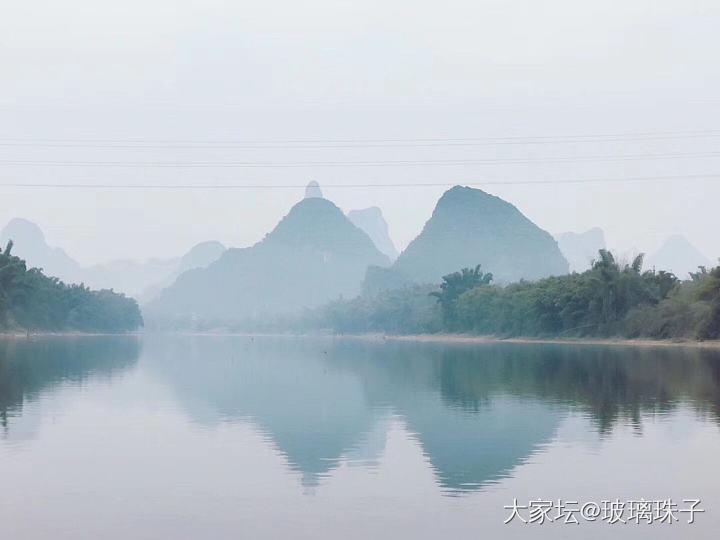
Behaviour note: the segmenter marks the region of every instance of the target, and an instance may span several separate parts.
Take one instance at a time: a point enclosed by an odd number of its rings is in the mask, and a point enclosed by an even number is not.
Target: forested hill
[[[6,248],[0,252],[0,330],[112,332],[120,332],[134,330],[142,326],[143,322],[138,306],[135,300],[109,290],[93,291],[82,285],[67,285],[57,278],[44,275],[41,269],[27,267],[25,261],[12,254],[13,242],[9,241]]]
[[[568,273],[568,264],[551,235],[533,223],[511,204],[479,189],[456,186],[444,193],[439,200],[431,217],[418,237],[411,242],[395,263],[393,269],[413,281],[419,283],[438,283],[443,275],[463,267],[469,267],[481,262],[484,269],[492,273],[496,282],[508,283],[524,279],[532,280],[554,275],[562,275]]]
[[[339,297],[352,297],[358,294],[362,280],[369,265],[389,265],[389,260],[375,246],[369,236],[350,222],[340,209],[328,200],[318,197],[310,197],[299,202],[290,211],[262,241],[249,248],[227,250],[220,259],[204,269],[192,270],[181,275],[174,284],[161,292],[154,300],[142,307],[149,325],[186,327],[199,321],[209,324],[261,318],[318,306]]]

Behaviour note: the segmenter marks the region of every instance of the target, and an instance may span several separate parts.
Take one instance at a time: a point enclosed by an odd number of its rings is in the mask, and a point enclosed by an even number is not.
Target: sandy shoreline
[[[0,339],[31,339],[38,338],[61,337],[65,338],[80,337],[120,336],[138,336],[143,334],[143,332],[104,333],[74,332],[33,332],[29,333],[23,332],[0,332]]]
[[[523,337],[505,338],[494,336],[489,336],[462,334],[431,334],[409,335],[373,335],[369,334],[352,336],[361,339],[401,341],[436,343],[502,343],[588,345],[654,347],[684,347],[720,349],[720,341],[716,340],[707,341],[687,340],[663,340],[641,339],[607,338],[527,338]]]
[[[407,342],[461,344],[552,344],[575,345],[625,346],[640,347],[683,347],[720,349],[720,340],[699,341],[695,340],[669,340],[610,338],[543,338],[521,337],[505,338],[489,335],[455,334],[426,334],[394,335],[377,333],[355,334],[314,333],[306,334],[278,333],[258,333],[215,331],[203,332],[159,332],[168,335],[185,335],[213,337],[277,337],[296,338],[309,337],[314,338],[353,339],[377,342],[392,341]],[[0,332],[0,339],[17,339],[56,337],[132,336],[153,335],[155,332],[99,333],[71,332],[40,332],[27,334],[23,332]]]
[[[396,335],[377,333],[353,334],[315,333],[307,334],[271,333],[221,332],[213,332],[184,332],[178,333],[184,335],[208,336],[269,337],[282,337],[299,338],[303,337],[341,339],[351,339],[375,342],[393,341],[427,343],[468,344],[500,344],[504,343],[527,344],[599,345],[604,346],[663,347],[684,347],[720,349],[720,340],[699,341],[695,340],[663,340],[612,338],[539,338],[523,337],[505,338],[489,335],[455,334],[424,334]]]

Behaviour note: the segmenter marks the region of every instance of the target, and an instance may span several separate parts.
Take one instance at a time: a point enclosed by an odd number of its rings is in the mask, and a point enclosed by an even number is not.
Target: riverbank
[[[159,334],[169,334],[216,337],[278,338],[282,337],[299,338],[305,337],[338,339],[355,339],[376,342],[393,341],[427,343],[470,344],[500,344],[504,343],[527,344],[597,345],[604,346],[659,347],[680,347],[720,349],[720,340],[668,340],[609,338],[543,338],[521,337],[504,338],[500,336],[444,333],[434,334],[413,334],[397,335],[377,333],[355,334],[315,333],[304,334],[288,333],[266,333],[220,331],[188,332],[159,332]],[[54,337],[73,337],[126,336],[136,336],[154,333],[140,332],[112,333],[64,332],[36,332],[28,334],[23,332],[0,332],[0,339],[18,339]]]
[[[470,344],[501,343],[544,344],[560,344],[648,347],[687,347],[720,349],[720,340],[709,340],[705,341],[691,340],[663,340],[641,339],[607,338],[528,338],[522,337],[504,338],[496,336],[464,334],[445,334],[392,335],[380,334],[357,334],[344,336],[375,341],[399,341],[437,343],[466,343]]]
[[[103,333],[98,333],[74,331],[56,332],[31,332],[29,333],[21,331],[4,331],[0,333],[0,339],[29,339],[51,337],[88,337],[111,336],[137,336],[143,334],[143,332],[136,331],[130,332],[125,332],[111,333],[107,332]]]
[[[239,337],[285,337],[298,338],[305,337],[338,339],[355,339],[375,342],[394,341],[429,343],[470,344],[507,343],[526,344],[550,344],[648,347],[682,347],[720,349],[720,340],[707,340],[703,341],[687,339],[667,340],[612,338],[545,338],[517,337],[507,338],[490,335],[458,334],[447,333],[429,334],[406,334],[398,335],[378,333],[369,333],[359,334],[322,332],[305,334],[289,333],[262,333],[219,331],[189,332],[177,332],[181,335]]]

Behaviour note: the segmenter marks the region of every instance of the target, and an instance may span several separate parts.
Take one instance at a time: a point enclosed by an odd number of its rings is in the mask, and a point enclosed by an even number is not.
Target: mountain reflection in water
[[[122,377],[129,371],[139,370],[172,392],[187,417],[197,425],[211,427],[225,423],[252,422],[285,458],[290,468],[300,473],[304,487],[314,487],[344,460],[375,463],[382,453],[392,421],[400,421],[418,442],[434,472],[438,484],[447,494],[460,494],[499,481],[551,440],[563,418],[574,410],[590,418],[600,436],[610,432],[617,422],[626,422],[641,430],[643,414],[666,415],[681,403],[691,406],[699,415],[717,420],[720,409],[720,361],[718,351],[695,349],[571,346],[565,345],[485,344],[477,346],[321,338],[146,336],[142,339],[131,337],[19,340],[0,341],[0,420],[7,436],[13,429],[12,417],[21,417],[23,408],[60,385],[84,386],[94,377]]]

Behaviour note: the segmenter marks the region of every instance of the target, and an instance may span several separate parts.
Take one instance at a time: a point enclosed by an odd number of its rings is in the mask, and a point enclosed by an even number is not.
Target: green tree
[[[441,306],[444,320],[449,327],[454,327],[456,320],[455,306],[458,299],[462,294],[476,287],[489,284],[493,278],[492,273],[482,273],[480,263],[474,269],[468,268],[464,268],[459,271],[443,276],[443,282],[440,286],[440,291],[431,292],[430,295],[436,297],[438,302]]]
[[[39,268],[28,269],[24,261],[12,254],[13,243],[10,241],[4,251],[0,252],[0,328],[14,328],[28,330],[70,330],[111,332],[133,330],[144,324],[136,301],[110,290],[92,291],[82,285],[67,285],[56,278],[45,276]]]
[[[698,338],[703,339],[716,339],[720,338],[720,265],[709,272],[705,272],[705,276],[701,281],[698,293],[698,298],[702,301],[709,302],[709,312],[705,320],[700,324],[697,334]]]

